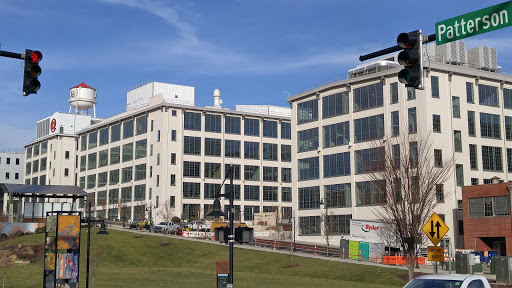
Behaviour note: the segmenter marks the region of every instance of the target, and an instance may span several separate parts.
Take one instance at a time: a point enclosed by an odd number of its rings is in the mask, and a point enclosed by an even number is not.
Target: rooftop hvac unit
[[[497,67],[497,57],[496,48],[492,48],[484,46],[480,46],[467,50],[468,58],[469,65],[473,65],[477,68],[483,69],[491,71],[496,71]]]
[[[465,43],[461,41],[454,41],[438,46],[436,44],[434,51],[433,51],[435,55],[431,56],[438,56],[435,58],[440,58],[447,62],[452,63],[466,63],[467,61],[466,51],[465,47]]]

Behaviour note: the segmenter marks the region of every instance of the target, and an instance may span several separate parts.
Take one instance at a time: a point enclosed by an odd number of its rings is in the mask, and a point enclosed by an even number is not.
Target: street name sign
[[[424,226],[423,231],[431,241],[436,246],[448,231],[449,229],[448,227],[440,217],[435,213],[433,213],[433,214]]]
[[[444,261],[444,252],[443,247],[437,246],[428,246],[428,261]]]
[[[447,43],[480,34],[504,28],[512,25],[512,1],[508,1],[503,3],[458,16],[436,23],[436,44],[439,45]]]

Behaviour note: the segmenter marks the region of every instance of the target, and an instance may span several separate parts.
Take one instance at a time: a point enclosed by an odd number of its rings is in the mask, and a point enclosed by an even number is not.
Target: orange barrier
[[[389,256],[389,264],[394,265],[398,264],[397,263],[397,256]]]
[[[390,264],[390,258],[389,260],[390,256],[383,256],[383,264]]]

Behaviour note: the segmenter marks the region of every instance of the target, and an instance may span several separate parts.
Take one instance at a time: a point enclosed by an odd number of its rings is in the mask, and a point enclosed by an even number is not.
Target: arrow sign
[[[424,232],[434,245],[437,245],[444,236],[448,231],[449,229],[442,219],[435,213],[433,213],[433,214],[424,226],[423,229]]]

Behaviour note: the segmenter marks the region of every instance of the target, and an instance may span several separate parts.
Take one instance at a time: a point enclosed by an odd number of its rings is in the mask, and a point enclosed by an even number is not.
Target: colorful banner
[[[57,279],[74,279],[78,278],[78,268],[79,266],[78,253],[64,253],[58,254],[57,269]]]
[[[79,249],[80,222],[80,215],[59,215],[58,220],[58,230],[57,249]]]

